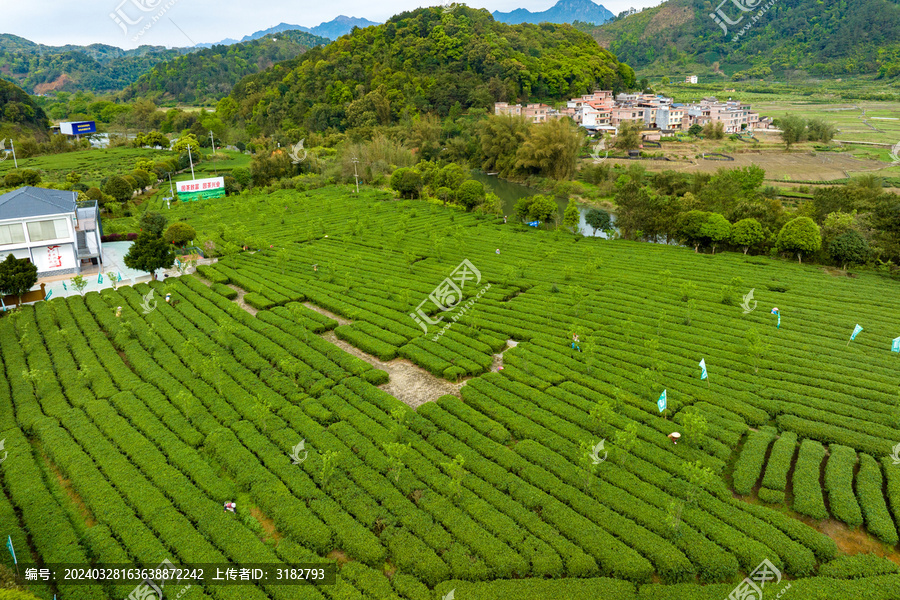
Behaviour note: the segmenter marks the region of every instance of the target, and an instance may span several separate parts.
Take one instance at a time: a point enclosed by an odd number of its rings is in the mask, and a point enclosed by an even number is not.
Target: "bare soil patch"
[[[263,529],[264,534],[260,540],[264,542],[271,540],[277,544],[282,538],[282,534],[278,531],[274,521],[270,518],[257,507],[252,507],[250,511],[252,517],[258,521]]]
[[[229,287],[233,289],[238,293],[237,297],[234,301],[243,309],[252,315],[256,315],[259,310],[247,304],[243,299],[246,293],[243,289],[233,284],[228,284],[228,288]]]
[[[459,390],[465,382],[453,383],[437,377],[406,359],[397,358],[387,362],[381,360],[358,349],[345,341],[338,339],[334,333],[330,331],[322,335],[324,339],[353,355],[388,373],[390,378],[388,383],[379,386],[379,388],[414,408],[448,394],[459,396]]]

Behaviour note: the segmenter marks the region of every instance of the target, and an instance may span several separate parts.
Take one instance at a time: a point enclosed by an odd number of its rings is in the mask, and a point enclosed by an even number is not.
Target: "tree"
[[[170,267],[174,264],[175,254],[171,245],[166,243],[164,239],[144,230],[138,237],[132,245],[124,258],[124,263],[130,268],[151,273],[156,280],[156,270]]]
[[[692,407],[691,410],[685,411],[682,418],[682,426],[684,430],[685,441],[691,445],[699,448],[700,441],[707,431],[708,427],[708,423],[706,419],[698,409]]]
[[[701,125],[694,123],[688,130],[689,135],[696,137],[700,136],[703,130],[703,128]]]
[[[707,240],[703,232],[703,227],[709,219],[710,213],[698,210],[692,210],[681,215],[678,220],[677,225],[677,237],[687,244],[693,245],[695,249],[695,253],[699,251],[699,246]]]
[[[718,244],[729,239],[731,231],[731,224],[721,215],[717,213],[711,213],[706,222],[701,225],[700,232],[703,237],[709,240],[712,246],[713,255]]]
[[[163,238],[166,242],[174,245],[180,247],[184,246],[196,237],[196,232],[193,227],[185,223],[177,222],[169,226],[164,235]]]
[[[421,175],[417,170],[410,168],[399,168],[392,173],[390,180],[390,184],[391,188],[398,192],[402,198],[418,198],[423,185]]]
[[[702,131],[703,137],[709,139],[720,140],[725,137],[725,131],[724,124],[720,121],[710,121],[703,126]]]
[[[776,245],[779,252],[788,252],[795,253],[798,258],[798,262],[802,263],[802,255],[814,253],[821,248],[821,235],[819,226],[809,217],[797,217],[784,225],[777,238]]]
[[[747,218],[739,221],[732,225],[730,242],[737,246],[743,247],[743,253],[746,254],[751,247],[755,246],[765,240],[765,232],[759,222],[753,218]]]
[[[154,211],[146,211],[141,216],[138,223],[140,230],[151,234],[156,237],[161,236],[168,222],[167,218],[163,215]]]
[[[81,295],[83,295],[84,291],[88,284],[88,281],[81,275],[77,275],[70,280],[73,287]]]
[[[828,248],[829,255],[846,270],[847,266],[853,264],[862,264],[868,261],[871,254],[870,246],[863,236],[854,230],[850,230],[835,238],[830,244]]]
[[[27,259],[17,259],[10,253],[3,262],[0,262],[0,294],[9,295],[13,295],[17,297],[17,306],[21,301],[21,296],[27,292],[34,286],[37,281],[37,266],[32,263]]]
[[[779,120],[778,124],[782,132],[781,137],[785,144],[787,150],[789,150],[793,144],[801,142],[806,139],[806,134],[807,125],[805,120],[796,116],[787,116]]]
[[[820,119],[815,118],[809,120],[807,123],[807,133],[810,140],[823,142],[827,144],[832,140],[836,132],[835,126]]]
[[[684,463],[684,475],[689,485],[687,496],[689,504],[693,504],[697,499],[701,490],[709,486],[714,478],[714,472],[709,468],[704,466],[701,460],[697,460],[696,462]]]
[[[484,201],[486,196],[484,185],[478,181],[470,179],[462,183],[459,187],[456,195],[457,201],[469,210],[473,209]]]
[[[622,466],[626,462],[627,456],[637,441],[637,432],[638,426],[636,422],[632,421],[621,430],[615,434],[614,443],[619,452],[619,461]]]
[[[611,219],[610,215],[606,210],[592,209],[588,210],[585,216],[585,221],[592,228],[594,236],[597,230],[605,231],[611,227]]]
[[[555,201],[548,196],[540,195],[532,196],[529,208],[528,217],[532,220],[536,220],[542,222],[549,222],[557,213],[558,207]]]
[[[569,229],[574,233],[577,233],[578,227],[580,220],[580,214],[577,203],[574,199],[571,198],[564,212],[563,225]]]
[[[559,180],[571,179],[576,169],[576,160],[585,137],[569,119],[556,119],[539,125],[530,129],[526,140],[516,152],[515,168]]]
[[[200,155],[195,153],[201,145],[193,133],[186,133],[179,137],[179,139],[172,145],[171,150],[179,154],[187,151],[189,145],[193,155],[198,156]]]
[[[642,140],[641,135],[643,128],[643,124],[637,121],[624,121],[619,124],[615,138],[614,147],[621,150],[631,150],[639,148]]]
[[[132,198],[134,190],[130,184],[121,176],[117,175],[113,175],[107,179],[106,183],[103,185],[102,192],[111,196],[118,202],[125,202]]]
[[[516,154],[518,149],[524,142],[531,126],[523,117],[505,116],[492,116],[485,120],[481,126],[480,139],[482,163],[481,168],[487,172],[498,172],[501,177],[508,177],[514,173],[516,168]]]

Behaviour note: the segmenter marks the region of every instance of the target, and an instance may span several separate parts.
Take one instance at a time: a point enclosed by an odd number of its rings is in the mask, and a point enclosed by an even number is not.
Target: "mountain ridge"
[[[206,48],[218,45],[231,45],[256,40],[268,35],[293,30],[297,30],[328,39],[332,41],[350,32],[355,27],[366,27],[379,24],[364,18],[351,17],[340,15],[330,21],[324,22],[314,27],[309,27],[282,22],[272,27],[249,34],[238,40],[227,38],[217,43],[202,43],[195,46]]]
[[[595,3],[590,0],[559,0],[553,6],[546,10],[537,12],[532,12],[523,8],[516,9],[510,12],[493,11],[492,15],[497,21],[509,24],[533,23],[535,24],[545,22],[561,24],[577,22],[591,23],[599,25],[612,19],[615,15],[603,6]]]

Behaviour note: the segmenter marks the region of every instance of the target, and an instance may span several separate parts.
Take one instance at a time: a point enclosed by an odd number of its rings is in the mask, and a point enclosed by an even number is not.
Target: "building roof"
[[[76,202],[77,194],[71,191],[55,190],[26,186],[0,196],[0,221],[7,220],[28,218],[65,213],[74,213],[76,209]]]

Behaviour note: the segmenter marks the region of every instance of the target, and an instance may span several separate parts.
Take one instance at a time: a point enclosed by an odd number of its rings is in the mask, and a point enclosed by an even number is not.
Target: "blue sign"
[[[96,133],[96,125],[94,121],[87,121],[85,122],[80,122],[72,123],[72,129],[73,135],[79,135],[91,133]]]
[[[892,342],[892,352],[895,352],[900,353],[900,337],[893,339]]]
[[[852,342],[855,338],[863,329],[860,325],[856,324],[856,325],[850,339]]]
[[[528,226],[537,227],[540,225],[540,221],[533,221],[527,223]]]
[[[665,411],[667,406],[667,393],[665,389],[660,396],[657,403],[659,412]]]

